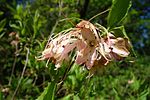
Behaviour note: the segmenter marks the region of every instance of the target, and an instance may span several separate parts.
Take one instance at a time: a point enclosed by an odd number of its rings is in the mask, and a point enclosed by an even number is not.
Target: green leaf
[[[38,100],[54,100],[55,93],[56,87],[56,83],[54,82],[49,83],[48,85],[43,92],[37,99]]]
[[[4,36],[5,32],[4,32],[0,34],[0,39]]]
[[[4,12],[0,11],[0,16],[4,14]]]
[[[0,32],[3,31],[4,28],[6,24],[6,19],[4,19],[0,21]]]
[[[9,25],[9,26],[17,30],[21,30],[22,26],[23,28],[23,23],[20,21],[16,21],[16,23],[14,25],[10,20]]]
[[[5,100],[3,98],[3,94],[0,90],[0,100]]]
[[[80,100],[79,96],[78,95],[74,95],[76,96],[73,96],[73,100]]]
[[[34,39],[37,34],[39,26],[40,28],[39,17],[40,17],[39,10],[36,10],[34,17],[33,24],[33,28],[34,32],[33,37]]]
[[[128,39],[129,39],[126,33],[124,26],[121,26],[113,28],[109,31],[111,31],[116,35],[114,36],[120,37],[124,37]]]
[[[109,13],[107,22],[108,26],[108,28],[111,28],[115,26],[121,22],[125,17],[126,16],[128,11],[131,6],[131,0],[113,0],[111,9]]]
[[[16,11],[17,9],[17,14],[19,15],[23,13],[23,5],[17,5]]]
[[[75,94],[70,94],[66,96],[58,100],[71,100],[71,97]]]
[[[139,100],[147,100],[147,96],[149,95],[149,89],[146,90],[146,88],[144,91],[140,93],[139,98]]]

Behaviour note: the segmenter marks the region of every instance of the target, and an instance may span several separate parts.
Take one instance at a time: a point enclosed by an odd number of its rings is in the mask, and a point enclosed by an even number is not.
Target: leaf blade
[[[38,100],[54,100],[55,93],[56,87],[56,83],[54,82],[49,83],[48,85],[42,93],[37,99]]]
[[[107,23],[109,28],[111,28],[120,23],[126,16],[128,11],[131,6],[131,0],[113,0],[112,4],[113,2],[112,7],[109,13]]]

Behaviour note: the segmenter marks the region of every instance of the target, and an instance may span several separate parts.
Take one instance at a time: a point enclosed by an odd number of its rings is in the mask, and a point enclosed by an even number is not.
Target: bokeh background
[[[50,63],[46,66],[46,61],[39,62],[34,58],[40,55],[46,44],[50,34],[59,32],[63,30],[68,28],[73,27],[79,22],[78,18],[88,20],[93,16],[111,7],[112,1],[110,0],[0,0],[0,99],[8,99],[6,100],[15,99],[26,99],[24,100],[34,99],[38,98],[44,90],[44,88],[54,79],[58,79],[58,81],[65,71],[65,67],[63,67],[58,71],[54,71],[54,65]],[[100,69],[100,72],[96,74],[89,79],[87,79],[88,71],[84,70],[81,66],[73,66],[67,75],[67,77],[64,83],[59,91],[55,92],[54,99],[60,99],[69,100],[71,99],[78,100],[82,99],[87,100],[104,99],[115,100],[125,99],[130,100],[150,100],[150,5],[149,0],[133,0],[132,5],[125,19],[122,23],[125,27],[127,33],[132,43],[134,50],[135,54],[131,53],[130,57],[121,62],[116,62],[106,68]],[[107,26],[107,20],[108,12],[97,17],[90,22],[94,23],[97,22],[103,26]],[[50,93],[54,93],[54,91],[50,91]],[[70,18],[69,21],[65,19]]]

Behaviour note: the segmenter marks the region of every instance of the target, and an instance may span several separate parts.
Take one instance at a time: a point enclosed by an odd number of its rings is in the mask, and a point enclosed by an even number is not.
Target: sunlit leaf
[[[0,36],[0,40],[4,35],[5,33],[1,33]]]
[[[4,12],[0,11],[0,16],[4,14]]]
[[[60,99],[61,100],[70,100],[73,95],[74,94],[70,94]]]
[[[51,82],[51,84],[50,82],[46,88],[45,89],[43,93],[42,91],[42,94],[36,99],[39,100],[54,100],[55,93],[56,87],[56,83],[55,82]]]
[[[0,100],[5,100],[3,98],[3,94],[0,90]]]
[[[111,9],[109,13],[107,23],[109,28],[111,28],[115,26],[121,22],[125,17],[126,16],[128,11],[131,6],[131,0],[113,0]]]
[[[6,23],[6,19],[4,19],[0,21],[0,33],[2,31]]]

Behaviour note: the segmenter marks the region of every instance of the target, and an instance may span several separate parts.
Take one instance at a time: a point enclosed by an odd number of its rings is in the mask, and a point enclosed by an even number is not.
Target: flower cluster
[[[49,42],[48,43],[45,49],[42,53],[42,57],[39,60],[49,59],[56,64],[56,68],[59,68],[63,61],[65,60],[69,60],[70,58],[69,56],[70,52],[75,51],[76,55],[75,59],[75,63],[82,65],[84,64],[87,68],[87,69],[91,69],[93,67],[97,64],[100,63],[100,64],[105,66],[106,65],[111,61],[116,60],[121,60],[129,55],[129,50],[128,52],[129,47],[129,43],[128,39],[119,37],[114,37],[116,36],[109,32],[103,27],[99,28],[100,27],[97,27],[88,21],[82,20],[84,21],[82,21],[76,25],[76,27],[64,33],[60,34],[54,38]]]

